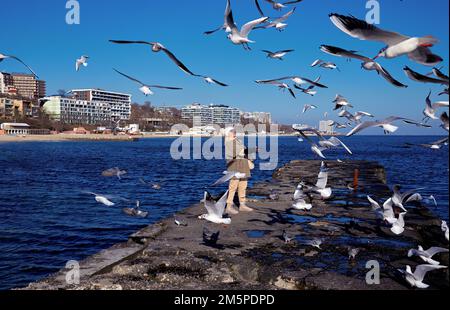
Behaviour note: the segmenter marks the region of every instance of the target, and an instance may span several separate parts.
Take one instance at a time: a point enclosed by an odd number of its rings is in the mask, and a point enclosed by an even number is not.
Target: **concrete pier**
[[[187,223],[186,227],[176,226],[173,217],[150,226],[132,235],[127,243],[117,245],[81,262],[81,285],[67,285],[65,281],[65,270],[36,283],[32,283],[27,289],[80,289],[85,290],[108,289],[217,289],[222,290],[245,289],[280,289],[299,290],[314,289],[337,290],[361,290],[366,289],[401,290],[410,288],[397,270],[423,263],[419,258],[407,258],[408,249],[421,245],[425,248],[434,246],[449,247],[440,227],[441,221],[422,205],[408,206],[405,232],[400,236],[394,235],[386,225],[376,217],[367,200],[367,195],[383,203],[392,194],[386,183],[386,173],[383,167],[374,162],[329,162],[329,184],[335,193],[330,200],[313,199],[313,209],[309,211],[298,211],[291,208],[294,191],[300,180],[316,183],[321,161],[294,161],[275,171],[272,180],[255,184],[249,192],[251,199],[248,204],[257,211],[250,213],[243,213],[233,217],[231,226],[217,225],[199,220],[198,216],[206,212],[201,204],[193,206],[175,216]],[[428,273],[424,282],[430,284],[432,289],[449,288],[449,270]],[[366,263],[376,261],[380,266],[380,285],[370,285],[366,284]],[[217,248],[203,245],[202,233],[205,226],[212,231],[220,230],[220,237]],[[315,238],[323,239],[321,249],[310,247],[307,241]],[[282,239],[283,229],[296,238],[293,242],[286,244]],[[356,169],[358,173],[358,190],[352,191],[347,185],[353,185]],[[359,248],[359,253],[354,260],[349,259],[350,248]],[[434,257],[444,265],[448,265],[448,254]],[[275,201],[269,199],[270,192],[279,193],[279,200]]]

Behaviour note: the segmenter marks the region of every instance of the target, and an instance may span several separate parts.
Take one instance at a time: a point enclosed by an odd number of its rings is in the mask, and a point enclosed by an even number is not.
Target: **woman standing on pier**
[[[225,130],[225,155],[227,163],[227,171],[232,172],[237,172],[245,174],[245,178],[238,179],[237,177],[230,180],[226,212],[232,215],[236,215],[240,212],[238,211],[247,212],[255,211],[246,205],[246,193],[248,185],[248,180],[251,176],[251,171],[254,167],[253,163],[248,158],[248,150],[240,139],[237,138],[236,130],[231,127]],[[240,205],[239,211],[233,207],[234,199],[237,191]]]

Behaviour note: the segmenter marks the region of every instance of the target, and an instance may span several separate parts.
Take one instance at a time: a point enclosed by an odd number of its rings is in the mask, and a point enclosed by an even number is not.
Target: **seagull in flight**
[[[433,104],[432,103],[430,98],[431,96],[431,91],[430,91],[426,99],[426,107],[424,111],[423,112],[424,116],[424,121],[427,121],[431,119],[436,120],[440,119],[436,116],[437,109],[444,107],[448,108],[449,106],[449,101],[439,101]]]
[[[86,194],[90,194],[96,197],[95,198],[95,199],[97,202],[109,207],[115,206],[115,203],[111,202],[109,197],[91,192],[86,192]]]
[[[229,25],[231,29],[231,33],[227,37],[233,44],[238,45],[242,45],[245,50],[251,50],[249,43],[256,43],[255,41],[251,41],[248,37],[251,31],[256,27],[261,24],[265,22],[270,18],[266,17],[262,17],[258,19],[249,22],[242,26],[241,30],[238,29],[234,20],[232,10],[230,9],[226,17],[227,25]]]
[[[344,109],[345,107],[352,108],[353,108],[353,105],[344,97],[338,94],[337,94],[334,99],[333,102],[335,105],[334,111],[335,109],[335,111],[340,109]]]
[[[449,241],[449,228],[446,221],[442,221],[441,228],[445,235],[446,240]]]
[[[157,85],[151,85],[145,84],[138,80],[115,69],[113,69],[114,71],[130,80],[135,82],[142,86],[139,89],[145,96],[152,95],[155,93],[151,90],[151,88],[155,88],[173,90],[182,90],[182,88],[165,86]]]
[[[412,124],[420,127],[431,128],[431,126],[414,121],[403,117],[392,116],[381,121],[370,121],[364,122],[356,126],[352,131],[347,134],[347,138],[348,137],[352,136],[366,129],[374,127],[379,127],[383,128],[385,134],[391,134],[396,132],[400,128],[391,124],[397,121],[401,121],[408,124]]]
[[[442,253],[448,253],[449,251],[450,250],[440,247],[433,247],[425,251],[422,246],[419,246],[418,249],[413,249],[409,250],[408,255],[408,257],[418,256],[419,257],[425,262],[428,264],[433,265],[440,265],[440,262],[432,259],[435,255]]]
[[[153,52],[157,53],[162,51],[163,52],[184,72],[190,75],[195,76],[197,75],[193,73],[193,72],[186,67],[175,55],[160,43],[156,42],[140,41],[134,41],[114,40],[109,40],[109,42],[117,44],[137,44],[150,45]]]
[[[378,63],[372,59],[368,57],[357,54],[355,51],[350,51],[337,47],[326,45],[322,45],[321,48],[322,51],[328,54],[349,59],[356,59],[361,61],[361,68],[367,71],[376,71],[380,75],[387,81],[393,85],[400,88],[407,88],[408,86],[403,84],[397,80],[383,67]]]
[[[235,172],[231,171],[225,171],[223,174],[225,175],[219,179],[214,183],[211,185],[212,187],[220,185],[225,183],[229,181],[234,178],[238,179],[242,179],[246,177],[246,174],[244,173]]]
[[[366,40],[382,42],[388,46],[383,48],[374,59],[381,57],[384,57],[389,59],[399,57],[406,54],[411,60],[424,65],[433,66],[443,61],[442,57],[433,54],[429,48],[435,45],[438,41],[437,39],[431,36],[423,37],[410,37],[397,33],[383,30],[363,20],[358,19],[352,16],[346,16],[334,13],[328,15],[335,26],[345,33],[355,38],[362,40]]]
[[[442,123],[441,127],[448,132],[449,132],[449,117],[447,113],[448,112],[444,112],[441,116],[440,119]]]
[[[280,61],[284,60],[283,57],[289,53],[293,52],[295,51],[291,49],[289,50],[284,50],[273,52],[272,52],[268,50],[263,50],[261,51],[267,54],[267,58],[275,59],[282,60]]]
[[[449,144],[449,137],[447,137],[437,141],[429,143],[430,144],[420,144],[414,145],[416,144],[407,143],[404,145],[409,146],[419,146],[424,148],[428,148],[434,150],[439,150],[443,148],[444,146],[448,146]]]
[[[279,31],[283,31],[289,25],[284,22],[289,18],[289,17],[295,13],[296,8],[292,9],[292,10],[285,14],[281,17],[269,22],[268,24],[261,26],[259,26],[255,29],[267,29],[274,28],[278,30]]]
[[[441,269],[445,269],[449,267],[445,266],[437,265],[418,265],[413,273],[411,268],[408,264],[406,267],[406,271],[402,270],[398,270],[405,276],[406,281],[413,287],[416,287],[422,289],[430,288],[428,284],[423,283],[425,277],[428,272]]]
[[[287,76],[285,77],[268,80],[259,80],[255,82],[259,83],[266,84],[273,82],[281,82],[286,80],[290,80],[299,86],[305,84],[309,84],[312,86],[322,88],[327,88],[329,87],[317,82],[321,79],[320,78],[315,81],[311,80],[307,78],[296,76]]]
[[[320,59],[316,59],[311,65],[311,67],[315,67],[319,66],[319,67],[332,70],[337,69],[340,73],[340,70],[335,63],[329,62],[324,61]]]
[[[384,202],[382,209],[378,202],[373,199],[369,196],[366,197],[369,201],[371,205],[373,211],[377,212],[386,223],[393,225],[397,220],[397,219],[394,212],[392,198],[390,198]]]
[[[306,104],[303,109],[302,114],[304,114],[309,110],[315,109],[319,108],[315,105],[313,105]]]
[[[266,80],[268,81],[261,80],[257,80],[256,83],[261,84],[272,85],[276,86],[281,90],[288,90],[292,97],[296,98],[296,96],[294,92],[290,86],[289,85],[278,80]]]
[[[302,0],[294,0],[281,3],[282,2],[277,2],[273,0],[264,0],[267,2],[271,4],[274,10],[280,11],[281,10],[285,8],[289,5],[298,3],[304,1]],[[261,10],[259,6],[258,1],[256,0],[257,6],[259,11],[261,12]]]
[[[76,61],[76,69],[77,73],[79,71],[81,66],[86,67],[88,66],[88,62],[89,56],[84,55],[82,56],[78,59]]]
[[[357,123],[357,124],[360,123],[362,118],[365,117],[369,117],[373,118],[375,117],[371,114],[367,112],[361,111],[359,111],[354,114],[351,113],[345,109],[343,109],[339,114],[338,116],[347,118],[350,122]]]
[[[309,196],[305,193],[304,188],[306,184],[302,181],[298,185],[295,192],[294,193],[294,203],[292,207],[297,210],[311,210],[313,207],[311,203],[307,203],[305,199]]]
[[[404,70],[405,74],[412,80],[418,82],[425,83],[440,84],[444,85],[448,87],[449,85],[449,81],[447,80],[433,78],[416,72],[407,66],[405,66],[403,70]]]
[[[23,65],[37,78],[39,78],[38,77],[34,71],[26,64],[20,59],[18,57],[11,55],[7,55],[0,53],[0,63],[4,61],[6,59],[11,59],[15,60]]]
[[[202,219],[218,224],[223,224],[227,225],[231,224],[231,219],[223,217],[225,209],[228,196],[228,190],[218,201],[214,200],[211,195],[207,192],[205,192],[203,202],[208,214],[201,215],[198,219]]]

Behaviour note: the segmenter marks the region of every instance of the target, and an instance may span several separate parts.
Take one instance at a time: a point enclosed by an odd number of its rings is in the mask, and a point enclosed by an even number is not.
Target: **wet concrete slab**
[[[441,222],[426,207],[419,205],[408,206],[405,234],[398,236],[394,235],[387,226],[378,219],[367,201],[367,195],[383,201],[392,195],[386,183],[386,170],[376,162],[355,161],[345,163],[329,162],[329,184],[335,193],[329,201],[313,198],[311,211],[292,210],[293,194],[300,180],[316,183],[321,161],[293,161],[275,172],[272,180],[255,184],[249,191],[249,195],[259,199],[253,199],[247,204],[256,211],[232,216],[232,225],[218,225],[200,220],[198,216],[206,212],[200,203],[181,212],[175,216],[188,226],[177,226],[172,217],[131,235],[129,242],[115,247],[117,251],[105,251],[81,263],[82,269],[88,271],[82,273],[80,285],[69,285],[65,284],[64,269],[56,275],[30,285],[27,289],[79,289],[83,290],[112,289],[217,289],[222,290],[245,289],[322,289],[327,290],[410,289],[397,269],[421,264],[420,260],[406,257],[408,250],[419,245],[449,247],[440,228]],[[449,287],[449,276],[447,270],[428,274],[425,282],[431,285],[431,289],[441,289]],[[370,261],[377,261],[381,268],[381,284],[369,286],[366,281],[366,264]],[[220,238],[217,246],[213,247],[203,244],[202,233],[205,226],[212,231],[220,230]],[[353,183],[356,168],[359,172],[359,186],[357,191],[349,190],[348,185]],[[281,236],[284,230],[294,237],[293,242],[286,244]],[[310,246],[310,241],[319,237],[323,242],[321,249]],[[355,259],[349,259],[348,251],[352,248],[360,249]],[[448,265],[448,253],[437,257],[442,264]],[[269,197],[272,192],[279,193],[279,200],[273,201]]]

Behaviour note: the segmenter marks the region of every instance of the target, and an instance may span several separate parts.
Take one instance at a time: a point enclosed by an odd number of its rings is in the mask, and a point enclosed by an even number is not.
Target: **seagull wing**
[[[407,88],[408,86],[403,84],[394,78],[393,77],[389,72],[378,63],[375,62],[377,72],[386,80],[393,85],[397,87],[403,88]]]
[[[364,122],[356,126],[352,131],[347,134],[347,137],[352,136],[368,128],[381,126],[379,122],[371,121],[366,121],[368,122]]]
[[[438,101],[431,105],[433,109],[435,109],[443,107],[449,107],[449,101]]]
[[[134,78],[119,71],[115,69],[113,69],[114,71],[123,76],[143,86],[145,85],[145,84],[138,80]]]
[[[311,65],[311,67],[315,67],[320,64],[324,62],[320,59],[318,59],[314,61]]]
[[[153,85],[148,85],[148,87],[155,88],[165,89],[174,90],[181,90],[184,88],[174,87],[167,86]]]
[[[220,199],[215,205],[215,209],[219,218],[223,218],[224,211],[227,203],[228,195],[229,192],[227,191]]]
[[[432,53],[430,49],[427,47],[419,47],[411,53],[408,54],[408,56],[411,60],[423,65],[430,66],[434,66],[438,64],[443,61],[443,58],[437,55]]]
[[[353,155],[352,151],[339,139],[335,137],[333,137],[329,139],[329,141],[338,145],[335,146],[341,145],[349,154]]]
[[[10,58],[15,60],[19,62],[23,65],[37,78],[38,78],[37,74],[26,64],[20,59],[18,57],[12,56],[7,56]]]
[[[302,0],[294,0],[292,1],[284,2],[283,5],[287,5],[294,4],[304,1]]]
[[[205,35],[210,35],[215,33],[221,30],[222,28],[223,30],[223,26],[222,26],[218,27],[219,28],[213,30],[207,31],[204,32]]]
[[[440,79],[449,81],[449,76],[445,75],[441,70],[437,68],[433,68],[433,74]]]
[[[236,173],[237,172],[227,172],[224,176],[219,179],[213,184],[211,185],[212,187],[220,185],[225,183],[229,181],[234,177],[235,177]]]
[[[259,13],[262,17],[265,17],[265,15],[261,8],[261,7],[258,0],[255,0],[255,4],[257,9]]]
[[[362,40],[366,40],[382,42],[389,46],[397,44],[410,38],[409,37],[393,32],[383,30],[362,20],[356,18],[352,16],[345,16],[338,14],[333,13],[333,14],[328,15],[335,26],[345,33],[355,38]]]
[[[382,208],[380,206],[379,203],[374,200],[369,196],[367,196],[369,203],[370,201],[371,206],[374,211]]]
[[[449,81],[433,78],[427,76],[414,71],[410,68],[407,66],[405,66],[404,71],[408,77],[412,80],[419,82],[426,83],[431,83],[436,84],[449,85]]]
[[[364,62],[372,62],[373,60],[365,56],[359,55],[358,53],[357,55],[355,51],[350,51],[337,47],[327,45],[323,45],[320,47],[321,51],[322,51],[328,54],[335,56],[347,58],[352,58],[360,60]]]
[[[155,43],[156,42],[140,41],[134,41],[118,40],[109,40],[109,42],[117,44],[144,44],[153,46]]]
[[[293,8],[293,9],[284,15],[277,19],[272,22],[275,24],[280,23],[285,21],[292,15],[293,15],[296,9],[297,8]]]
[[[328,179],[328,169],[327,165],[323,162],[322,161],[321,169],[318,176],[318,180],[316,184],[316,187],[320,189],[324,189],[327,187]]]
[[[426,252],[430,257],[432,257],[437,254],[442,253],[448,253],[449,251],[450,250],[445,248],[439,247],[433,247],[424,252]]]
[[[251,21],[242,26],[240,33],[242,37],[247,37],[252,30],[258,25],[263,23],[268,20],[268,17],[261,17],[261,18]]]
[[[174,54],[167,49],[166,48],[162,48],[162,49],[166,54],[181,70],[190,75],[194,75],[192,76],[196,75],[188,69]]]
[[[316,87],[323,88],[328,88],[328,86],[326,86],[317,82],[310,80],[311,79],[301,77],[301,79],[310,84]]]
[[[414,277],[417,281],[422,282],[428,272],[439,269],[443,269],[448,268],[447,266],[435,265],[420,265],[418,266],[417,266],[415,271],[414,273]]]

